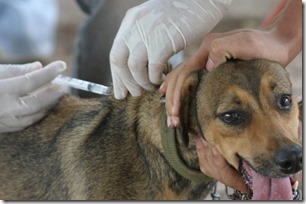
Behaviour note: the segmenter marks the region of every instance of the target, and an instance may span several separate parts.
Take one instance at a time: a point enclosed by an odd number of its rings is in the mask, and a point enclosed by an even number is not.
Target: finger
[[[212,71],[219,65],[224,62],[228,59],[231,59],[232,57],[231,53],[227,50],[226,46],[231,46],[227,44],[231,43],[223,39],[216,39],[211,42],[210,46],[208,59],[206,64],[206,68],[208,71]],[[223,42],[225,44],[220,44]],[[232,50],[232,47],[231,48]]]
[[[172,106],[173,104],[172,111],[172,116],[177,117],[179,117],[179,113],[181,102],[181,97],[184,85],[186,80],[190,74],[190,72],[185,70],[182,70],[178,75],[175,85],[173,89]]]
[[[161,94],[165,94],[167,90],[167,83],[164,81],[161,85],[159,89],[159,91]],[[166,81],[166,78],[165,79]]]
[[[44,111],[40,111],[42,112],[35,113],[31,115],[15,117],[16,116],[8,117],[10,118],[1,119],[0,124],[0,133],[6,132],[10,132],[19,131],[37,122],[42,119],[45,116],[46,112]]]
[[[213,40],[210,45],[209,50],[209,59],[206,65],[207,70],[211,71],[215,68],[229,59],[237,59],[248,60],[254,58],[260,58],[261,53],[260,47],[258,47],[260,43],[258,41],[255,36],[256,34],[255,32],[251,32],[248,30],[239,33],[235,32],[223,37]]]
[[[133,96],[137,96],[141,95],[142,90],[140,86],[137,84],[132,75],[128,67],[128,61],[129,51],[127,46],[125,42],[124,42],[122,38],[121,40],[115,40],[112,49],[110,53],[110,64],[114,90],[114,95],[116,99],[123,99],[127,96],[128,92],[129,91]]]
[[[167,116],[167,121],[168,127],[173,128],[175,127],[174,121],[172,121],[172,119],[173,97],[175,87],[178,75],[176,70],[174,70],[169,74],[167,75],[163,86],[166,87],[167,87],[166,94],[165,99],[166,97],[166,104],[165,104]]]
[[[201,171],[206,172],[204,173],[211,177],[212,177],[221,182],[223,182],[222,177],[221,175],[220,177],[220,166],[217,166],[214,158],[216,153],[214,153],[212,145],[211,145],[201,137],[197,137],[196,140],[197,154],[198,152],[199,161],[201,165]],[[220,155],[221,159],[221,162],[225,161]],[[224,165],[224,163],[221,164]],[[215,170],[218,169],[218,171]]]
[[[156,89],[155,88],[154,85],[150,82],[149,78],[147,65],[148,61],[146,48],[144,44],[142,43],[141,43],[132,50],[131,50],[128,62],[128,66],[134,79],[135,79],[136,83],[146,90],[152,91]]]
[[[221,182],[228,186],[232,188],[240,191],[244,193],[248,193],[249,191],[249,189],[240,173],[234,169],[232,168],[228,168],[227,171],[229,172],[225,172],[220,175],[226,175],[226,178],[225,176],[223,177],[222,178],[220,182]]]
[[[169,74],[168,75],[165,80],[167,85],[166,96],[166,105],[168,114],[171,116],[171,120],[172,120],[175,126],[179,126],[180,123],[179,118],[179,114],[181,103],[182,93],[184,85],[188,77],[194,72],[203,69],[203,67],[199,59],[201,59],[198,54],[197,54],[182,63]]]
[[[209,173],[208,174],[212,177],[221,182],[223,182],[222,178],[219,171],[215,171],[218,169],[219,170],[215,163],[214,158],[213,152],[212,149],[212,145],[211,145],[206,141],[202,138],[201,139],[207,143],[206,146],[205,151],[202,152],[206,152],[202,155],[204,155],[206,159],[205,160],[205,167]]]
[[[38,69],[42,68],[42,64],[39,62],[35,62],[26,64],[18,65],[13,64],[5,65],[0,65],[0,79],[4,79],[14,77],[20,76]]]
[[[17,116],[22,116],[31,115],[37,112],[40,112],[44,110],[48,110],[49,108],[54,106],[65,93],[65,87],[63,87],[57,84],[50,84],[46,86],[27,96],[23,97],[19,99],[19,107],[14,110],[11,114]]]
[[[241,174],[235,169],[230,166],[229,165],[223,158],[222,156],[218,156],[214,155],[214,161],[216,165],[216,169],[219,169],[219,181],[232,188],[240,191],[244,193],[246,193],[248,192],[248,188]],[[218,160],[222,160],[223,161],[218,161]]]
[[[150,82],[156,85],[160,85],[163,81],[163,74],[164,70],[166,70],[168,66],[168,61],[172,55],[173,54],[175,53],[171,52],[163,51],[164,52],[157,50],[153,50],[158,53],[163,53],[156,56],[155,55],[157,54],[153,53],[148,53],[148,70],[149,78]]]
[[[122,47],[118,46],[121,44],[119,42],[115,40],[113,45],[109,56],[110,62],[111,71],[112,79],[113,83],[114,95],[116,99],[124,99],[127,95],[128,92],[126,87],[124,86],[123,82],[120,77],[121,75],[120,70],[123,69],[122,67],[127,70],[127,62],[129,53],[124,41]]]
[[[115,65],[111,65],[112,69],[111,71],[114,92],[114,97],[119,100],[123,99],[127,96],[128,92],[128,91],[124,84],[120,78],[120,76],[117,69],[118,69]]]
[[[130,71],[134,80],[136,83],[138,85],[146,90],[152,91],[155,89],[154,85],[150,82],[149,78],[148,67],[148,58],[147,49],[148,49],[146,45],[147,43],[144,36],[143,35],[142,30],[143,32],[143,26],[141,22],[137,21],[136,21],[134,25],[131,25],[131,28],[128,28],[129,32],[122,34],[123,36],[124,42],[127,47],[129,51],[128,62],[128,68]],[[136,94],[130,93],[134,96]],[[132,11],[131,10],[130,14],[134,12]],[[136,95],[140,95],[137,92]]]
[[[33,91],[48,83],[54,79],[58,74],[62,72],[66,69],[66,65],[65,63],[61,61],[57,61],[50,64],[45,67],[45,68],[33,71],[24,75],[0,81],[0,90],[2,90],[2,92],[7,92],[12,94],[16,94],[21,96]]]
[[[177,69],[173,71],[173,75],[172,73],[170,73],[169,80],[167,83],[166,100],[166,104],[167,112],[173,122],[174,126],[177,127],[180,125],[179,115],[180,113],[181,100],[183,87],[186,80],[191,73],[191,69],[187,68],[183,64],[182,69]]]
[[[209,71],[213,71],[215,68],[215,64],[213,60],[210,58],[212,57],[208,57],[207,64],[206,65],[206,69]]]
[[[219,171],[218,170],[220,177],[220,182],[221,182],[232,188],[239,190],[242,192],[247,193],[248,191],[248,189],[245,183],[243,178],[239,172],[235,169],[231,167],[221,155],[215,147],[212,147],[213,158],[213,162],[215,166]]]
[[[210,171],[209,170],[208,165],[207,152],[209,147],[207,142],[202,138],[200,137],[196,137],[195,139],[196,145],[196,149],[199,160],[200,170],[206,175],[210,177],[212,177],[212,175]]]
[[[163,70],[167,68],[167,63],[162,64],[154,63],[149,63],[148,70],[149,74],[149,78],[150,82],[156,85],[160,85],[163,81]]]
[[[116,92],[117,90],[117,95],[115,95],[115,98],[120,99],[126,98],[127,92],[130,92],[132,96],[140,96],[142,92],[142,88],[137,84],[132,75],[130,71],[126,65],[121,71],[120,69],[120,73],[118,72],[120,68],[114,68],[117,70],[113,73],[118,73],[114,75],[113,80],[116,81],[117,85],[115,88]],[[128,91],[122,91],[124,90],[126,90]]]

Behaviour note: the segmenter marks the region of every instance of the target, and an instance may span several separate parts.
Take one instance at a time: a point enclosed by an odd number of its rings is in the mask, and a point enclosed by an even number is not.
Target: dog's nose
[[[282,172],[286,174],[293,174],[301,170],[302,168],[302,159],[303,155],[302,151],[302,147],[297,145],[295,145],[282,149],[276,154],[275,159],[276,162],[279,166]]]

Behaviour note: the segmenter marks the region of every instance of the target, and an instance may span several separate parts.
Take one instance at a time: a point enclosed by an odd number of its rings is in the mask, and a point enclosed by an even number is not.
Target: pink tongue
[[[244,167],[247,171],[250,176],[251,176],[252,184],[253,195],[252,200],[293,200],[293,197],[291,185],[289,177],[282,178],[278,178],[280,179],[266,177],[257,173],[252,169],[245,163],[244,162]]]

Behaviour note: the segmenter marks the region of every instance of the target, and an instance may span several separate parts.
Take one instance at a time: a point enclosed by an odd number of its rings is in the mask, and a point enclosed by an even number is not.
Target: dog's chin
[[[263,175],[256,171],[247,161],[240,157],[240,159],[239,157],[240,163],[239,170],[243,177],[245,182],[247,185],[251,190],[249,197],[251,197],[253,201],[254,200],[292,200],[293,198],[292,189],[290,179],[288,175],[288,177],[278,178],[271,178]]]

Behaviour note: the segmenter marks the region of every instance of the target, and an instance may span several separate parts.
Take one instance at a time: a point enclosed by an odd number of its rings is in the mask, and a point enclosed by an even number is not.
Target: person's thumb
[[[206,68],[208,71],[212,71],[219,65],[227,61],[227,59],[233,58],[231,57],[233,56],[227,49],[227,45],[228,47],[226,40],[225,42],[220,39],[215,39],[217,40],[213,40],[210,45],[208,57],[206,64]]]

